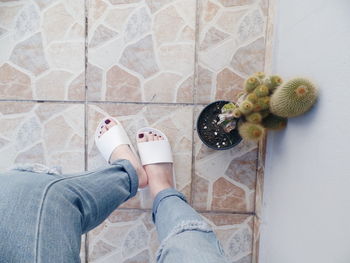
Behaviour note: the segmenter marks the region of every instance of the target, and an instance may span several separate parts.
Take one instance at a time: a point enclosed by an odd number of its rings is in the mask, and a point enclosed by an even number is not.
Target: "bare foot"
[[[158,164],[153,164],[145,165],[144,168],[147,174],[148,178],[148,183],[152,197],[154,198],[160,191],[173,187],[173,170],[172,163],[160,163]],[[148,133],[142,133],[138,134],[138,142],[144,142],[151,141],[164,140],[163,136],[156,135],[158,134]]]
[[[112,162],[119,159],[124,159],[129,160],[131,164],[132,164],[136,171],[139,179],[139,187],[142,188],[146,187],[148,183],[148,180],[147,175],[139,159],[133,152],[130,147],[131,146],[124,144],[126,145],[120,145],[114,149],[112,153],[109,161]],[[107,131],[111,128],[116,125],[118,125],[116,122],[111,119],[107,119],[104,124],[101,128],[100,136],[101,136]]]

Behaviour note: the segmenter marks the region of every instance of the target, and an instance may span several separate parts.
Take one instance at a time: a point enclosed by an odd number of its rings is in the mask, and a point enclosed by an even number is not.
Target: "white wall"
[[[276,10],[276,23],[273,70],[287,79],[296,76],[305,76],[315,80],[321,91],[319,102],[313,110],[306,115],[290,120],[286,130],[269,134],[268,141],[264,191],[263,220],[260,254],[260,263],[350,263],[350,257],[350,0],[278,0]]]

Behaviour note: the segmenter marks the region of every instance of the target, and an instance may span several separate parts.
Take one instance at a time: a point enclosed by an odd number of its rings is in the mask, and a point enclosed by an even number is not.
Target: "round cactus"
[[[256,72],[254,75],[260,79],[263,80],[265,77],[266,76],[264,72]]]
[[[265,85],[260,85],[254,90],[254,94],[255,93],[257,97],[264,97],[269,95],[269,90],[267,86]]]
[[[288,119],[286,118],[281,117],[271,114],[270,114],[265,118],[263,119],[262,124],[265,128],[272,130],[280,130],[286,127]]]
[[[268,110],[270,105],[270,97],[268,96],[264,96],[266,97],[259,98],[257,102],[257,103],[254,104],[253,111],[255,112],[259,112],[264,110]]]
[[[242,116],[242,112],[237,108],[233,110],[232,114],[234,117],[235,118],[240,118]]]
[[[246,100],[247,100],[253,103],[253,104],[257,102],[258,100],[258,98],[256,94],[255,93],[251,93],[247,95]]]
[[[278,116],[283,117],[295,117],[301,115],[309,110],[313,106],[316,101],[318,93],[316,88],[309,80],[302,78],[296,78],[289,81],[277,89],[276,90],[271,97],[270,105],[270,109],[272,113]]]
[[[221,112],[224,113],[230,112],[237,108],[237,106],[233,103],[231,102],[226,104],[222,107]]]
[[[254,124],[248,122],[240,124],[238,129],[239,133],[243,139],[247,140],[251,140],[256,141],[262,138],[264,134],[264,127],[259,124]]]
[[[268,88],[270,92],[273,92],[277,87],[281,85],[283,81],[281,77],[277,75],[273,75],[271,76],[264,81],[264,83]]]
[[[256,113],[252,113],[247,116],[246,115],[246,119],[248,122],[255,123],[261,123],[262,119],[262,115],[258,112],[254,112]]]
[[[244,83],[244,87],[245,91],[249,93],[253,91],[260,83],[259,79],[257,77],[253,76],[251,77],[249,77]]]
[[[253,109],[253,104],[249,101],[246,100],[242,102],[239,106],[239,110],[244,114],[245,114],[245,115],[250,113]]]

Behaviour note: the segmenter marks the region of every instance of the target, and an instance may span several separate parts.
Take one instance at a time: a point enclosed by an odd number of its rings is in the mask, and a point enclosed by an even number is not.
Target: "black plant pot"
[[[235,129],[228,133],[224,131],[221,125],[216,124],[219,120],[218,116],[221,112],[221,108],[230,101],[215,101],[204,108],[201,112],[197,120],[197,132],[201,140],[204,144],[210,148],[217,150],[226,150],[232,148],[238,144],[242,139],[238,132],[238,129]],[[239,119],[235,119],[237,123]]]

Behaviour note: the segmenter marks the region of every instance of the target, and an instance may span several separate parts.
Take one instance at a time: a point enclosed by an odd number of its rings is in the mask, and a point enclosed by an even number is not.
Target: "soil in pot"
[[[238,133],[238,129],[235,129],[228,133],[225,132],[221,126],[216,123],[220,120],[218,116],[221,112],[221,108],[229,101],[216,101],[206,106],[202,111],[198,118],[197,123],[197,131],[200,138],[204,144],[213,149],[220,150],[224,150],[229,149],[233,147],[239,143],[242,139]],[[235,120],[238,121],[238,119]]]

